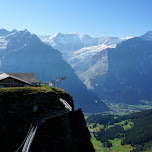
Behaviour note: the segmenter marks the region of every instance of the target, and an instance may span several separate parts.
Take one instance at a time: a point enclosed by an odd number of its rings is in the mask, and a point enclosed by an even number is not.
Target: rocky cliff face
[[[35,136],[30,149],[31,152],[47,152],[51,151],[56,152],[77,152],[75,151],[82,152],[80,151],[94,152],[93,146],[90,141],[90,135],[88,129],[87,129],[85,120],[81,110],[74,111],[74,107],[72,97],[63,90],[58,89],[54,88],[53,89],[29,88],[8,88],[4,89],[0,89],[0,147],[1,151],[10,152],[14,151],[18,149],[25,138],[30,127],[30,125],[35,123],[38,119],[55,112],[65,109],[64,105],[59,101],[60,96],[67,101],[72,107],[72,112],[53,118],[46,120],[38,129]],[[33,112],[33,105],[37,105],[38,109],[37,112]],[[21,151],[22,147],[18,150]]]
[[[151,88],[152,80],[152,41],[150,38],[150,31],[148,33],[141,37],[132,38],[117,45],[117,47],[112,49],[107,49],[92,57],[89,63],[93,63],[93,67],[98,67],[91,70],[93,71],[86,71],[88,72],[86,76],[85,83],[87,86],[93,88],[93,91],[102,99],[120,103],[135,104],[139,104],[140,100],[145,100],[152,101],[152,86]],[[99,72],[95,73],[94,69]]]

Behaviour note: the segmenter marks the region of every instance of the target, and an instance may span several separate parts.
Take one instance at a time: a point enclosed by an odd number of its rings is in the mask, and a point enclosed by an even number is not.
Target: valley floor
[[[90,131],[91,137],[91,141],[93,145],[96,152],[131,152],[129,151],[134,149],[133,148],[131,145],[123,145],[122,147],[121,143],[121,139],[117,138],[116,138],[113,140],[108,140],[112,143],[112,147],[108,148],[104,147],[103,143],[99,141],[95,138],[95,133],[100,131],[100,129],[103,129],[103,125],[97,124],[95,128],[94,125],[96,124],[88,124],[88,128]],[[126,128],[126,130],[130,128],[131,128],[131,127],[133,123],[131,122],[127,123],[129,124],[123,126],[125,130]],[[123,121],[120,123],[119,124],[120,125],[124,124],[125,122]],[[113,125],[109,125],[108,128],[115,126]],[[119,123],[114,124],[117,125],[119,125],[117,124]]]
[[[152,109],[152,101],[141,101],[140,104],[136,105],[132,105],[121,103],[112,103],[108,101],[104,100],[103,102],[110,108],[110,111],[108,112],[109,114],[118,115],[123,115],[130,114],[136,112],[142,111],[143,110]]]
[[[90,115],[92,114],[85,114],[85,118],[87,123],[87,126],[90,132],[91,137],[91,141],[93,145],[96,152],[131,152],[129,151],[138,152],[152,152],[152,142],[151,133],[152,131],[150,126],[152,125],[152,102],[146,101],[142,101],[141,104],[137,105],[131,105],[111,103],[104,101],[109,107],[111,109],[110,111],[106,113],[96,114]],[[132,140],[137,140],[137,144],[138,145],[134,144],[133,145],[132,147],[131,144],[127,144],[126,140],[126,136],[128,139],[135,138]],[[139,140],[141,140],[142,144],[138,143]],[[106,145],[111,144],[110,147]],[[130,136],[129,132],[131,132]],[[144,139],[147,138],[146,140]]]
[[[121,143],[121,140],[117,138],[113,140],[110,140],[110,142],[114,145],[112,147],[108,148],[104,147],[103,144],[104,143],[102,143],[96,139],[92,133],[91,134],[91,141],[93,145],[96,152],[131,152],[129,151],[133,149],[133,147],[129,145],[125,145],[123,146],[119,143]]]

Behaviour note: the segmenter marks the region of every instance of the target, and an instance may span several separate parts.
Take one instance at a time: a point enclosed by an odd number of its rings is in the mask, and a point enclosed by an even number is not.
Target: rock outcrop
[[[20,152],[23,146],[22,144],[27,134],[31,124],[33,124],[40,118],[42,118],[48,115],[65,109],[64,105],[60,102],[59,98],[62,98],[68,102],[71,106],[73,110],[69,113],[46,120],[38,129],[35,136],[30,148],[30,152],[50,152],[48,151],[57,152],[77,152],[75,151],[82,152],[80,151],[94,152],[94,149],[90,141],[90,135],[88,130],[86,124],[83,114],[81,110],[74,111],[74,107],[72,97],[63,90],[56,88],[47,89],[37,88],[5,88],[0,90],[0,147],[1,151],[10,152],[17,150],[21,145]],[[34,104],[38,106],[37,112],[33,112],[33,108]]]

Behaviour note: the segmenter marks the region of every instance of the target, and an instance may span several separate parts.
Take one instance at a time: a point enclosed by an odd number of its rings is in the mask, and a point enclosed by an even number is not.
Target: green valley
[[[151,130],[152,126],[152,111],[151,109],[149,110],[145,110],[140,112],[136,112],[131,114],[121,116],[117,115],[105,114],[94,114],[87,117],[86,120],[88,128],[91,134],[91,140],[94,147],[97,152],[100,151],[105,152],[103,151],[116,152],[143,152],[143,151],[147,152],[151,152],[152,150],[152,134]]]
[[[132,104],[118,103],[112,102],[105,100],[102,101],[110,108],[110,111],[108,112],[109,114],[118,115],[123,115],[130,114],[136,112],[138,112],[144,110],[152,109],[152,101],[142,100],[138,103],[140,104]]]

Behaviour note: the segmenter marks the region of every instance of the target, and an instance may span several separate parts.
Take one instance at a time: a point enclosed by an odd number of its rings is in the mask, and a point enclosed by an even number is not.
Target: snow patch
[[[0,36],[0,49],[6,49],[6,47],[8,43],[9,42],[5,39],[6,38],[2,36],[1,38]]]

